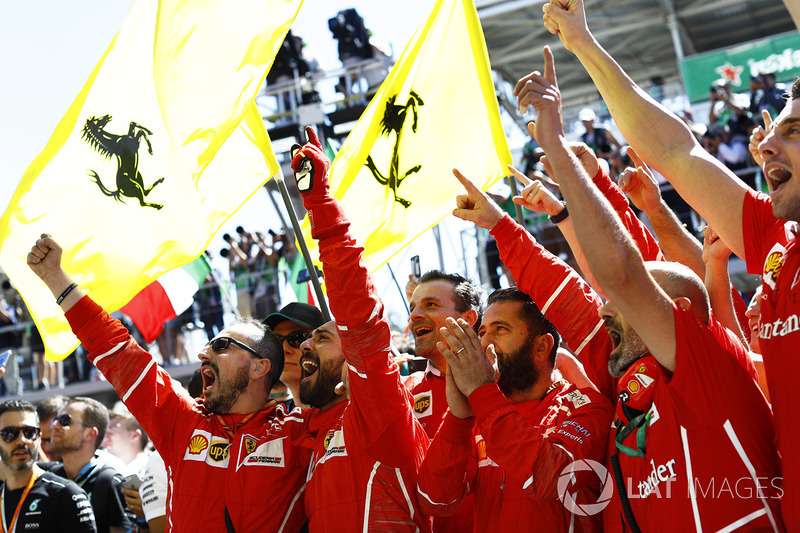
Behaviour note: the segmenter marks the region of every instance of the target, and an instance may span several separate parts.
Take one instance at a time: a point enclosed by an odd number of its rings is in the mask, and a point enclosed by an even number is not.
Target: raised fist
[[[330,161],[325,154],[314,129],[310,126],[305,129],[309,141],[303,146],[295,145],[291,149],[292,159],[291,166],[295,173],[295,177],[298,189],[303,196],[326,196],[329,190],[328,177],[328,171],[330,167]]]

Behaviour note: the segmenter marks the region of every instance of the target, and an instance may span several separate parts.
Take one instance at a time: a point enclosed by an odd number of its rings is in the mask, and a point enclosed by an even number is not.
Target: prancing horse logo
[[[107,114],[102,117],[91,117],[87,120],[82,132],[82,139],[107,160],[113,155],[117,157],[116,191],[106,189],[95,170],[87,169],[91,178],[99,187],[104,195],[112,197],[118,202],[125,203],[121,196],[138,199],[140,206],[153,208],[157,210],[162,209],[163,204],[145,202],[145,197],[149,195],[153,188],[164,181],[163,177],[155,181],[149,188],[145,188],[142,175],[138,170],[138,152],[141,139],[146,142],[149,154],[153,155],[153,149],[147,135],[152,135],[152,131],[132,121],[129,126],[128,135],[120,135],[107,132],[104,128],[112,119],[111,115]]]
[[[397,191],[404,179],[413,173],[419,172],[421,165],[415,165],[400,176],[398,154],[404,122],[410,109],[413,114],[412,132],[416,133],[418,117],[417,107],[425,104],[419,95],[412,90],[405,105],[395,105],[396,95],[390,97],[387,102],[383,118],[381,122],[381,130],[380,135],[388,137],[393,130],[396,135],[388,176],[384,176],[375,164],[371,156],[367,157],[365,164],[379,183],[390,187],[394,195],[394,200],[401,204],[404,208],[408,208],[411,204],[409,200],[399,197]]]

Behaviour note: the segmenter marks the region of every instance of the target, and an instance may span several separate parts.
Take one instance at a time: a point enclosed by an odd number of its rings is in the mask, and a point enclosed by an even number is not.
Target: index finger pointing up
[[[549,46],[545,46],[543,50],[545,64],[545,68],[544,77],[551,83],[557,87],[557,80],[553,54]]]

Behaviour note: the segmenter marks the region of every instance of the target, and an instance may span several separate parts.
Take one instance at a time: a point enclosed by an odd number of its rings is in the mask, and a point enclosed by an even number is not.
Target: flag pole
[[[292,224],[296,239],[302,254],[308,270],[310,279],[316,295],[318,303],[324,319],[326,323],[331,320],[331,316],[326,304],[316,271],[307,246],[305,241],[290,197],[285,182],[281,168],[278,172],[274,177],[276,183],[283,199]]]

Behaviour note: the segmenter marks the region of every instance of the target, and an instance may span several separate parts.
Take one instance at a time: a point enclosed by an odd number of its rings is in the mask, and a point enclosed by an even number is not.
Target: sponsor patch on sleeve
[[[573,406],[577,408],[583,405],[591,403],[590,399],[579,391],[575,390],[576,391],[572,391],[565,395],[566,399],[572,402]]]
[[[414,399],[413,410],[416,417],[421,418],[431,415],[433,411],[432,400],[432,393],[429,391],[414,394]]]

